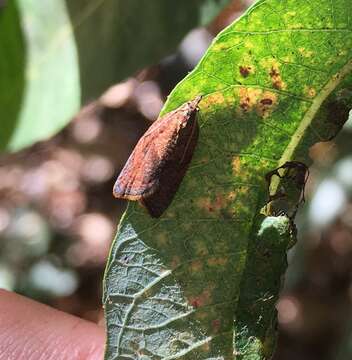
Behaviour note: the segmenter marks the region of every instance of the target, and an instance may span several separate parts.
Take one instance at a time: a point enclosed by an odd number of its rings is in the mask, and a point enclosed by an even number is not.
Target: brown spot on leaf
[[[273,86],[274,88],[279,90],[283,89],[283,82],[280,80],[275,81],[273,82]]]
[[[283,81],[282,80],[278,65],[273,65],[270,70],[269,74],[271,78],[273,87],[276,89],[281,90],[285,88],[285,85]]]
[[[257,104],[258,100],[262,93],[262,90],[253,88],[241,87],[239,90],[240,104],[240,108],[245,112],[251,111],[255,106]]]
[[[209,211],[209,210],[211,207],[211,199],[208,197],[201,197],[203,198],[199,198],[196,203],[198,207],[204,210]]]
[[[275,68],[273,66],[270,72],[271,79],[272,77],[273,79],[279,77],[280,75],[278,68]]]
[[[268,98],[264,98],[266,99],[263,99],[259,102],[263,105],[272,105],[273,102],[272,99]]]
[[[215,198],[216,199],[206,198],[202,198],[198,199],[196,203],[198,207],[207,212],[216,216],[224,209],[227,207],[229,202],[227,198],[222,194],[217,194]]]
[[[250,99],[251,98],[247,97],[243,99],[240,104],[241,108],[246,112],[250,109]]]
[[[202,306],[208,305],[211,303],[213,296],[214,285],[212,284],[210,284],[207,288],[202,291],[203,292],[197,295],[198,296],[193,296],[189,298],[189,302],[192,306],[196,308]]]
[[[221,210],[226,208],[228,205],[228,201],[223,194],[218,194],[215,199],[214,206],[214,208],[216,212],[220,212]]]
[[[241,75],[246,78],[247,77],[253,72],[253,70],[251,66],[240,66],[239,69]]]
[[[192,262],[190,266],[190,270],[193,272],[198,272],[202,271],[203,267],[203,265],[201,261],[197,260],[193,262]]]
[[[247,112],[255,110],[259,116],[265,118],[270,115],[278,101],[278,95],[271,91],[263,91],[262,89],[242,87],[238,90],[239,100],[240,113]]]
[[[277,94],[274,93],[269,91],[265,91],[263,95],[257,106],[257,111],[258,115],[264,118],[268,117],[272,112],[274,108],[274,105],[278,104],[277,103]]]
[[[191,306],[195,308],[198,308],[201,304],[199,299],[197,298],[193,298],[195,299],[191,299],[190,302]]]

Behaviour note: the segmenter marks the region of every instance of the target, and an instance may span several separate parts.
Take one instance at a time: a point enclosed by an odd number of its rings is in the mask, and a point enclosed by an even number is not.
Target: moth
[[[121,198],[140,202],[147,210],[152,217],[156,218],[160,217],[170,204],[186,172],[193,155],[198,139],[199,129],[196,117],[201,96],[197,97],[191,101],[185,103],[175,110],[157,119],[140,139],[134,149],[114,184],[113,195],[117,198]]]

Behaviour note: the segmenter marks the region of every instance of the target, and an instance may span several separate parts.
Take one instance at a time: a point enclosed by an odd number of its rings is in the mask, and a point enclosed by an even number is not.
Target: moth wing
[[[131,154],[115,183],[113,190],[113,195],[118,198],[122,198],[132,200],[138,200],[142,197],[153,193],[159,184],[159,175],[165,162],[165,159],[173,148],[175,140],[174,137],[178,130],[174,123],[177,119],[174,118],[173,111],[163,117],[156,120],[139,141]]]
[[[178,137],[176,147],[173,152],[165,161],[161,169],[159,178],[160,186],[158,185],[153,192],[146,196],[143,196],[140,201],[148,211],[151,216],[157,218],[161,216],[171,203],[184,176],[190,163],[197,143],[199,130],[197,122],[191,119],[188,126],[180,130],[182,134]]]

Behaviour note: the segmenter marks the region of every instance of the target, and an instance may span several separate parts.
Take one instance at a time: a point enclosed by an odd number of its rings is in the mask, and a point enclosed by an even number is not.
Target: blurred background
[[[169,92],[197,63],[215,35],[240,15],[253,1],[240,1],[234,0],[206,27],[191,30],[180,44],[176,53],[171,54],[159,63],[140,71],[124,81],[109,88],[97,99],[85,105],[68,126],[52,138],[17,153],[0,156],[0,287],[15,291],[59,309],[98,323],[104,323],[101,302],[103,272],[110,244],[116,231],[116,225],[125,207],[125,202],[112,197],[112,184],[139,138],[156,118]],[[352,123],[350,120],[336,139],[315,145],[309,153],[313,162],[305,193],[307,199],[296,220],[298,229],[299,243],[289,252],[289,267],[285,282],[285,289],[277,307],[279,312],[280,344],[276,359],[348,359],[351,354],[352,340],[348,339],[352,296],[351,275],[352,261]]]

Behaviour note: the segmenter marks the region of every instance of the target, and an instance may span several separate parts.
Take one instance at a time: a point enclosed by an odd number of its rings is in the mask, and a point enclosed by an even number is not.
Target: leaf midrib
[[[326,84],[312,102],[310,107],[305,114],[300,124],[294,134],[293,134],[290,142],[283,153],[282,157],[279,161],[279,166],[283,165],[287,161],[291,160],[294,153],[301,141],[307,129],[311,124],[321,107],[323,103],[328,97],[346,77],[348,75],[352,72],[352,60],[349,60],[339,72],[332,76],[331,80],[326,83]]]
[[[292,159],[295,152],[306,132],[309,127],[320,109],[323,103],[329,96],[337,87],[352,71],[352,60],[349,60],[339,72],[332,76],[331,80],[326,83],[326,84],[312,102],[310,107],[305,114],[300,124],[294,134],[292,135],[291,140],[282,155],[278,163],[278,166],[281,166]],[[281,179],[275,177],[271,185],[272,191],[275,193],[277,190]]]

